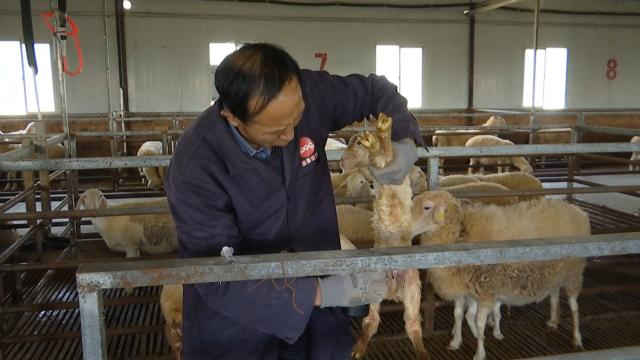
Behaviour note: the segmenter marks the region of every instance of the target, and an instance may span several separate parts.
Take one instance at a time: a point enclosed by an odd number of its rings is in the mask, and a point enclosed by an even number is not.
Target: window
[[[567,57],[567,48],[548,48],[546,49],[538,49],[536,59],[535,100],[535,106],[545,109],[565,109]],[[526,49],[525,54],[524,85],[523,92],[523,107],[531,107],[533,86],[533,49]]]
[[[422,48],[414,47],[402,47],[395,45],[376,45],[376,74],[384,76],[398,87],[400,93],[407,99],[409,108],[418,108],[422,107]]]
[[[31,69],[28,65],[25,48],[19,41],[0,41],[0,115],[23,115],[29,112],[37,112],[36,98]],[[35,53],[39,71],[36,78],[40,108],[41,112],[51,112],[55,111],[52,76],[51,57],[49,44],[35,44]]]
[[[218,66],[226,56],[239,48],[242,44],[231,42],[224,43],[209,43],[209,50],[210,66]]]
[[[215,72],[218,67],[225,57],[242,46],[242,43],[228,42],[223,43],[209,43],[209,55],[211,70],[212,98],[210,104],[213,104],[219,95],[216,89],[215,84]]]

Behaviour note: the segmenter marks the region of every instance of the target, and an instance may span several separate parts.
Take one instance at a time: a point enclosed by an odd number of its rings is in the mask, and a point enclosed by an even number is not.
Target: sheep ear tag
[[[434,216],[435,220],[439,223],[444,221],[445,219],[445,213],[444,209],[439,208],[437,209],[436,210]]]

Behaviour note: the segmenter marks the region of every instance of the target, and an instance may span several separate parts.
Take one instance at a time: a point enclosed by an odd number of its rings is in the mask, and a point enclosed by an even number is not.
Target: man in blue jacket
[[[335,205],[324,147],[329,133],[372,114],[386,113],[394,119],[392,134],[397,155],[387,168],[372,174],[381,183],[400,183],[416,159],[415,144],[423,144],[414,118],[407,109],[406,101],[384,77],[353,75],[344,77],[300,69],[294,59],[279,47],[268,44],[248,44],[226,57],[217,70],[214,78],[220,98],[193,122],[181,137],[165,180],[166,192],[179,237],[179,256],[184,257],[219,256],[223,246],[233,247],[236,254],[249,254],[329,250],[340,249]],[[349,359],[353,340],[349,320],[341,307],[379,302],[386,291],[387,281],[384,271],[369,273],[261,281],[246,281],[184,285],[183,359]]]

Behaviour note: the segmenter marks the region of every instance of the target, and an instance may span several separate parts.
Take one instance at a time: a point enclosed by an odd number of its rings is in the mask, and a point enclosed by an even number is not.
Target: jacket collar
[[[210,137],[213,146],[221,149],[224,156],[223,160],[226,164],[230,174],[233,175],[256,168],[259,163],[249,155],[242,150],[234,137],[226,119],[220,114],[221,108],[220,104],[217,100],[214,105],[207,110],[213,113],[206,117],[208,124],[206,126],[212,133]],[[283,168],[285,185],[288,187],[298,165],[299,161],[298,147],[300,123],[294,130],[294,139],[286,146],[282,148],[283,158]]]

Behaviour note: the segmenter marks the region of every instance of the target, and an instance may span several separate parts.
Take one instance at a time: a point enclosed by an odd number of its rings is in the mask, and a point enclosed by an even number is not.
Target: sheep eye
[[[424,210],[427,210],[428,211],[432,209],[432,207],[427,205],[428,206],[424,206]]]

